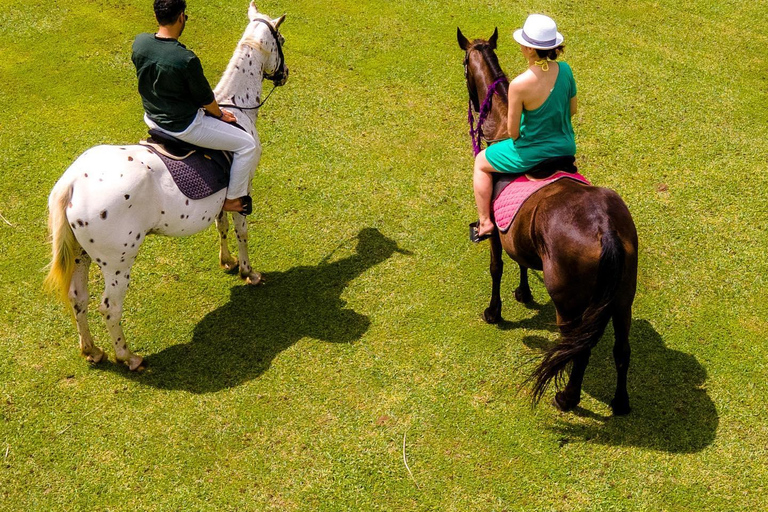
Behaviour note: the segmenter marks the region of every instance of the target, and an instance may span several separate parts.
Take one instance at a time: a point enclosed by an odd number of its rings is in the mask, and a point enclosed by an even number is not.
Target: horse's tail
[[[66,209],[71,200],[73,191],[73,184],[58,182],[49,196],[49,207],[48,228],[52,243],[52,257],[49,272],[44,282],[44,286],[47,291],[57,294],[67,304],[70,285],[75,266],[76,250],[78,245],[66,215]]]
[[[604,234],[601,241],[602,247],[598,267],[597,280],[592,298],[581,318],[560,326],[561,338],[557,345],[547,351],[538,367],[534,370],[528,380],[533,382],[533,404],[538,403],[550,383],[554,378],[556,386],[560,387],[567,365],[580,355],[591,350],[599,341],[611,316],[611,306],[621,281],[625,259],[625,250],[621,240],[616,232],[612,230]]]

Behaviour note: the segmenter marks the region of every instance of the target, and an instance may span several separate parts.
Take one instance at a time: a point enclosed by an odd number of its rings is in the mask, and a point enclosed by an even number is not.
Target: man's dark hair
[[[170,25],[174,23],[181,13],[186,10],[186,0],[154,0],[154,10],[157,21],[161,25]]]

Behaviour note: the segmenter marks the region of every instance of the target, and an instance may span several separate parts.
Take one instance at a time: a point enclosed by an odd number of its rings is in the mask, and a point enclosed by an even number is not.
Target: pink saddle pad
[[[585,177],[577,173],[557,172],[550,177],[540,180],[530,180],[527,175],[521,175],[506,186],[493,203],[494,216],[497,228],[502,232],[506,232],[510,227],[522,205],[531,195],[543,187],[561,179],[572,179],[589,185],[590,183]]]

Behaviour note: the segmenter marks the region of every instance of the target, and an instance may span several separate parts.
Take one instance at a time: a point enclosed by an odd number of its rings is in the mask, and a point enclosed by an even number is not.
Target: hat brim
[[[564,38],[561,33],[557,32],[555,42],[554,44],[546,45],[541,45],[530,42],[524,38],[523,33],[523,29],[518,29],[513,33],[513,37],[515,41],[524,46],[536,49],[548,50],[556,48],[562,44],[564,40]]]

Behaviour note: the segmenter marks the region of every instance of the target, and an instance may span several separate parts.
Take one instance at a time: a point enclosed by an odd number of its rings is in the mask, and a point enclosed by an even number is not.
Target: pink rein
[[[477,128],[475,128],[472,101],[470,97],[468,112],[468,120],[470,127],[469,133],[472,140],[473,148],[475,157],[481,150],[481,141],[483,136],[482,127],[491,109],[492,100],[493,96],[497,93],[496,88],[501,82],[508,80],[504,75],[494,81],[489,87],[485,98],[478,113]]]

